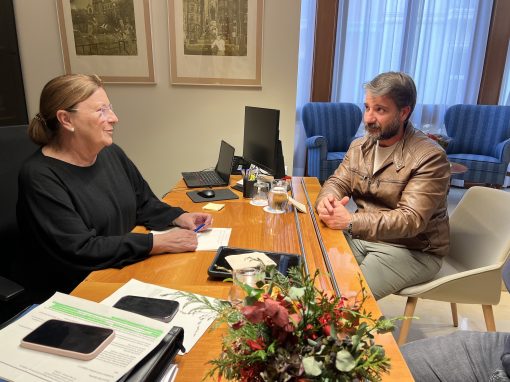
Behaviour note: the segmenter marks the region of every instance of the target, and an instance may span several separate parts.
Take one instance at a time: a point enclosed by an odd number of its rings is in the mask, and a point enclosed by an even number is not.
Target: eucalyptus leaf
[[[322,372],[322,362],[316,361],[314,357],[304,357],[302,363],[303,361],[303,365],[306,375],[311,376],[319,376]]]
[[[351,353],[346,350],[341,350],[336,354],[335,367],[340,371],[344,372],[348,372],[352,370],[356,365],[356,362]]]
[[[321,355],[322,351],[327,348],[326,347],[325,345],[322,345],[319,350],[316,354],[319,355]]]
[[[354,335],[351,337],[352,343],[352,347],[355,348],[357,347],[360,342],[360,337],[358,335]]]
[[[291,287],[289,290],[289,297],[293,300],[298,300],[302,298],[305,292],[305,288],[303,288]]]

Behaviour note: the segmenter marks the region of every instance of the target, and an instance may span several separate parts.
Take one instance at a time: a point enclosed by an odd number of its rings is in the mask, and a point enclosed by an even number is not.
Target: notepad
[[[211,203],[209,203],[202,207],[202,209],[207,210],[215,211],[219,211],[224,208],[225,204]]]
[[[197,233],[198,245],[195,251],[213,251],[217,250],[221,246],[227,246],[228,244],[232,228],[210,228],[205,231]]]

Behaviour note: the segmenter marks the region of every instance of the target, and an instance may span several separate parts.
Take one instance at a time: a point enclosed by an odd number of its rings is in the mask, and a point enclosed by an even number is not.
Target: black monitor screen
[[[280,112],[279,110],[246,106],[245,111],[243,150],[243,158],[244,160],[257,166],[268,172],[272,175],[277,175],[279,172],[279,167],[284,164],[279,162],[279,153],[281,156],[281,143],[279,143],[279,118]]]

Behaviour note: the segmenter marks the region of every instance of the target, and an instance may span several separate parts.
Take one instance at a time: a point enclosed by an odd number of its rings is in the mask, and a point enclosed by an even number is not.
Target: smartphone
[[[22,339],[20,345],[26,348],[82,360],[90,360],[94,358],[113,340],[115,333],[112,329],[72,322],[54,319],[50,319],[42,324]]]
[[[116,308],[132,312],[167,323],[170,322],[177,312],[179,307],[179,302],[172,300],[144,297],[139,296],[127,295],[118,300],[113,306]]]

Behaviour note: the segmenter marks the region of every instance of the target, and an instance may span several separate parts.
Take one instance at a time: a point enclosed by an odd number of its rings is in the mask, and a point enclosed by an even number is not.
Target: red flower
[[[232,325],[232,329],[237,330],[241,328],[243,325],[244,327],[244,322],[240,320],[240,321],[237,322]]]
[[[328,312],[326,312],[318,318],[318,320],[323,326],[331,321],[331,314]]]
[[[293,324],[299,322],[301,318],[296,314],[289,315],[289,312],[287,308],[287,302],[283,300],[277,301],[269,298],[261,302],[259,301],[250,306],[244,306],[241,310],[242,313],[249,322],[256,323],[260,323],[264,321],[270,326],[275,326],[283,329],[288,332],[292,332],[295,329]],[[293,322],[289,321],[292,317]]]
[[[241,308],[241,312],[246,318],[249,322],[255,323],[259,323],[263,321],[264,320],[265,306],[265,302],[257,302],[253,305],[249,306],[245,306]]]
[[[249,339],[246,342],[247,345],[254,351],[260,350],[264,350],[265,349],[265,345],[263,340],[262,338],[258,338],[256,341]]]
[[[265,312],[266,316],[269,317],[274,324],[279,327],[285,327],[289,322],[289,314],[286,308],[281,305],[280,303],[270,299],[267,299],[265,302],[266,307]]]
[[[240,369],[240,382],[250,382],[259,381],[261,380],[259,375],[262,370],[261,366],[256,364],[252,364],[252,365],[247,366]]]

